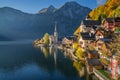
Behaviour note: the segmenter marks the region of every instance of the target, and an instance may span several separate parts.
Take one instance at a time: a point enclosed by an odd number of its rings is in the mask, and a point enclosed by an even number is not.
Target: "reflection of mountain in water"
[[[73,65],[70,59],[64,57],[62,53],[58,50],[50,47],[44,50],[48,50],[49,51],[44,51],[47,53],[42,53],[40,49],[36,48],[35,48],[30,44],[24,44],[26,45],[21,44],[17,45],[19,44],[13,44],[15,45],[10,44],[12,45],[0,45],[0,52],[1,50],[0,57],[0,69],[14,71],[12,70],[21,69],[19,68],[24,67],[25,64],[29,64],[34,63],[36,64],[41,68],[46,71],[50,74],[52,74],[56,71],[60,72],[62,74],[68,78],[73,79],[75,76],[77,79],[77,72],[73,66]],[[46,56],[47,54],[47,58]],[[49,52],[50,51],[52,52]]]

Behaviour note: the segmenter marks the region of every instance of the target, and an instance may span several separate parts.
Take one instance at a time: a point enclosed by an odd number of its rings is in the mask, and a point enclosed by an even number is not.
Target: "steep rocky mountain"
[[[43,33],[49,32],[47,33],[53,34],[54,29],[54,25],[56,21],[58,23],[58,27],[59,36],[65,36],[72,35],[75,29],[78,27],[81,20],[85,18],[87,14],[92,10],[90,8],[84,7],[77,3],[73,1],[72,2],[68,2],[64,4],[64,5],[57,9],[58,8],[54,8],[54,6],[50,6],[41,10],[37,13],[35,14],[31,14],[22,12],[22,11],[7,7],[0,8],[0,34],[12,39],[12,40],[29,39],[33,39],[42,37],[45,34]]]
[[[90,14],[91,18],[96,20],[97,19],[98,19],[100,15],[104,15],[106,17],[120,17],[120,0],[106,0],[106,3],[103,5],[98,6],[98,7],[90,12]]]
[[[52,13],[57,9],[52,5],[51,4],[48,8],[44,8],[39,11],[38,14],[39,14],[49,13],[47,14]]]

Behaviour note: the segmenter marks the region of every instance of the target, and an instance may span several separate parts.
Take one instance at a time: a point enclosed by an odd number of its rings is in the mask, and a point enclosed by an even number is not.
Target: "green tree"
[[[45,46],[47,44],[49,44],[49,34],[47,33],[45,33],[43,38]]]
[[[103,14],[100,14],[98,18],[98,20],[102,22],[103,19],[107,17]]]

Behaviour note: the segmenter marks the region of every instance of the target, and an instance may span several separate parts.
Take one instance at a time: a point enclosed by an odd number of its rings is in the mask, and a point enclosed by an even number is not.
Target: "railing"
[[[93,69],[93,73],[99,78],[101,79],[99,80],[110,80],[102,74],[97,70],[94,68]]]

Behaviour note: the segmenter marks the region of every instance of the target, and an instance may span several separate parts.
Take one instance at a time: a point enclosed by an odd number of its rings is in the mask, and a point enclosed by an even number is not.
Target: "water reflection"
[[[56,45],[52,46],[46,47],[41,46],[40,48],[44,55],[44,56],[46,59],[50,57],[51,56],[53,56],[54,60],[55,67],[56,65],[57,67],[57,62],[58,50]]]
[[[56,45],[47,47],[42,46],[38,46],[38,48],[42,51],[42,55],[43,54],[45,59],[43,60],[48,62],[46,62],[48,68],[52,68],[53,70],[50,72],[58,71],[62,74],[65,75],[68,80],[80,80],[78,79],[83,80],[84,80],[84,79],[83,75],[82,78],[79,77],[77,71],[73,65],[73,63],[68,56],[70,54],[67,53],[65,54],[59,50],[58,50]]]
[[[65,58],[63,54],[64,53],[60,51],[55,47],[54,46],[48,47],[42,47],[36,48],[30,43],[26,44],[16,44],[4,45],[0,45],[0,80],[84,80],[84,76],[83,78],[81,78],[78,76],[78,72],[76,70],[73,66],[73,62],[68,58],[67,57]]]
[[[74,62],[73,65],[76,69],[77,70],[80,77],[84,77],[85,73],[85,65],[81,62]]]

